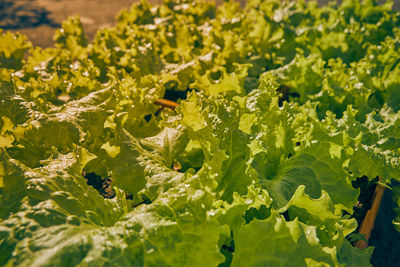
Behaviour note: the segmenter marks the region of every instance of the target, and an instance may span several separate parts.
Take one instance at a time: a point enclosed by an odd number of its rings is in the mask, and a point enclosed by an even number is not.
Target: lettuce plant
[[[353,187],[352,182],[363,175],[372,180],[378,176],[387,184],[393,179],[400,180],[399,149],[400,110],[399,78],[399,14],[391,9],[391,2],[380,5],[371,0],[360,1],[348,0],[323,6],[304,1],[250,0],[243,9],[237,2],[227,1],[216,7],[213,2],[165,0],[163,5],[153,6],[144,1],[120,12],[116,26],[99,30],[93,41],[87,41],[78,17],[68,19],[56,33],[54,47],[44,49],[32,45],[23,35],[0,31],[0,265],[9,266],[369,266],[373,246],[362,251],[351,246],[349,237],[358,227],[352,215],[360,190]],[[104,198],[89,182],[89,175],[111,180],[111,194]],[[175,111],[158,108],[153,102],[163,97],[177,101],[180,105]]]

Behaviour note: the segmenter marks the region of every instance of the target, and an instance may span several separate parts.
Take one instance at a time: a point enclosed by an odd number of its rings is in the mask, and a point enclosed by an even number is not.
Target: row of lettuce
[[[390,2],[379,6],[373,1],[344,0],[341,5],[331,4],[320,7],[314,2],[266,0],[250,0],[244,8],[235,2],[228,1],[217,7],[211,2],[166,0],[162,6],[150,6],[145,0],[120,13],[116,27],[99,30],[94,40],[88,43],[78,18],[67,19],[55,35],[55,47],[49,48],[33,47],[23,35],[6,32],[0,34],[0,265],[9,266],[368,266],[373,248],[362,251],[350,246],[349,236],[358,226],[351,214],[360,192],[351,185],[357,177],[366,176],[372,179],[379,176],[386,185],[393,179],[400,179],[399,151],[400,147],[400,15],[392,10]],[[111,178],[116,197],[107,200],[86,183],[83,172]],[[158,108],[153,101],[165,97],[181,103],[176,111]]]

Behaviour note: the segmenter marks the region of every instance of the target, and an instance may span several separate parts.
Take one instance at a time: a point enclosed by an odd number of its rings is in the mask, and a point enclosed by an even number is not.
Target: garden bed
[[[366,247],[362,240],[369,237],[383,192],[374,177],[379,176],[381,184],[388,184],[392,178],[400,180],[400,96],[398,92],[400,69],[400,16],[387,4],[378,7],[375,2],[350,0],[321,7],[313,3],[250,0],[245,8],[234,2],[225,2],[217,7],[208,2],[170,0],[162,6],[153,7],[144,1],[131,9],[120,12],[116,26],[100,29],[92,40],[85,35],[82,23],[89,20],[74,17],[64,21],[54,37],[55,47],[46,49],[33,47],[22,35],[0,32],[0,49],[0,245],[0,264],[17,266],[68,265],[102,265],[233,266],[256,265],[279,266],[343,266],[369,265],[373,250],[370,246],[363,250],[350,246]]]

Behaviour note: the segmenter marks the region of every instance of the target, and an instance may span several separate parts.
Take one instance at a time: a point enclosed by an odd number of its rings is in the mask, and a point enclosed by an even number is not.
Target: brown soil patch
[[[70,16],[79,15],[87,37],[92,40],[98,28],[109,27],[117,23],[115,18],[119,11],[124,8],[128,8],[137,1],[133,0],[2,0],[0,7],[0,28],[7,29],[27,35],[33,44],[44,47],[48,47],[53,45],[53,36],[55,31],[61,24],[65,20]],[[161,1],[150,1],[148,2],[155,3]]]

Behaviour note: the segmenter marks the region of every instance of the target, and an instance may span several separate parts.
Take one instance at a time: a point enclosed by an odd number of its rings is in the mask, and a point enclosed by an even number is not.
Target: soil
[[[398,252],[400,249],[400,234],[394,227],[392,223],[396,216],[394,210],[397,206],[393,199],[393,191],[387,188],[384,193],[377,217],[376,218],[374,227],[372,230],[371,235],[368,241],[368,246],[374,246],[375,248],[371,258],[372,265],[376,267],[385,266],[385,267],[400,266],[400,259],[398,256]],[[360,226],[366,214],[371,207],[372,203],[371,202],[378,179],[374,179],[369,181],[367,177],[362,177],[353,182],[353,186],[356,188],[360,188],[360,195],[357,204],[354,208],[354,211],[352,217],[356,219],[359,226]],[[389,186],[400,186],[399,182],[394,182]],[[358,228],[357,230],[354,232],[358,232]]]
[[[394,209],[397,205],[393,200],[393,191],[389,189],[386,189],[381,203],[378,215],[375,222],[375,226],[371,233],[371,236],[369,240],[369,246],[374,246],[375,249],[372,255],[371,262],[375,267],[386,266],[384,267],[400,266],[400,259],[399,255],[400,247],[400,234],[394,227],[392,223],[396,216]],[[400,184],[399,182],[392,182],[391,186],[399,186]]]
[[[82,173],[86,180],[86,183],[91,186],[98,191],[100,195],[101,195],[105,198],[111,199],[115,197],[115,193],[113,189],[112,188],[112,179],[110,178],[102,178],[93,172],[89,173]]]
[[[371,208],[372,204],[372,198],[376,187],[376,183],[378,180],[377,178],[370,181],[369,181],[368,177],[364,176],[360,178],[359,178],[353,182],[353,187],[361,189],[360,190],[360,195],[359,195],[357,204],[354,206],[353,211],[352,218],[356,219],[359,227],[358,228],[360,227],[363,220],[367,213]],[[359,228],[355,231],[358,232]]]
[[[61,24],[65,20],[70,16],[75,15],[79,15],[88,39],[92,39],[99,28],[108,27],[114,25],[116,21],[115,17],[121,9],[130,7],[134,1],[130,0],[2,0],[0,6],[0,27],[4,29],[8,29],[26,34],[33,44],[39,46],[48,47],[53,45],[53,36],[55,31]]]

